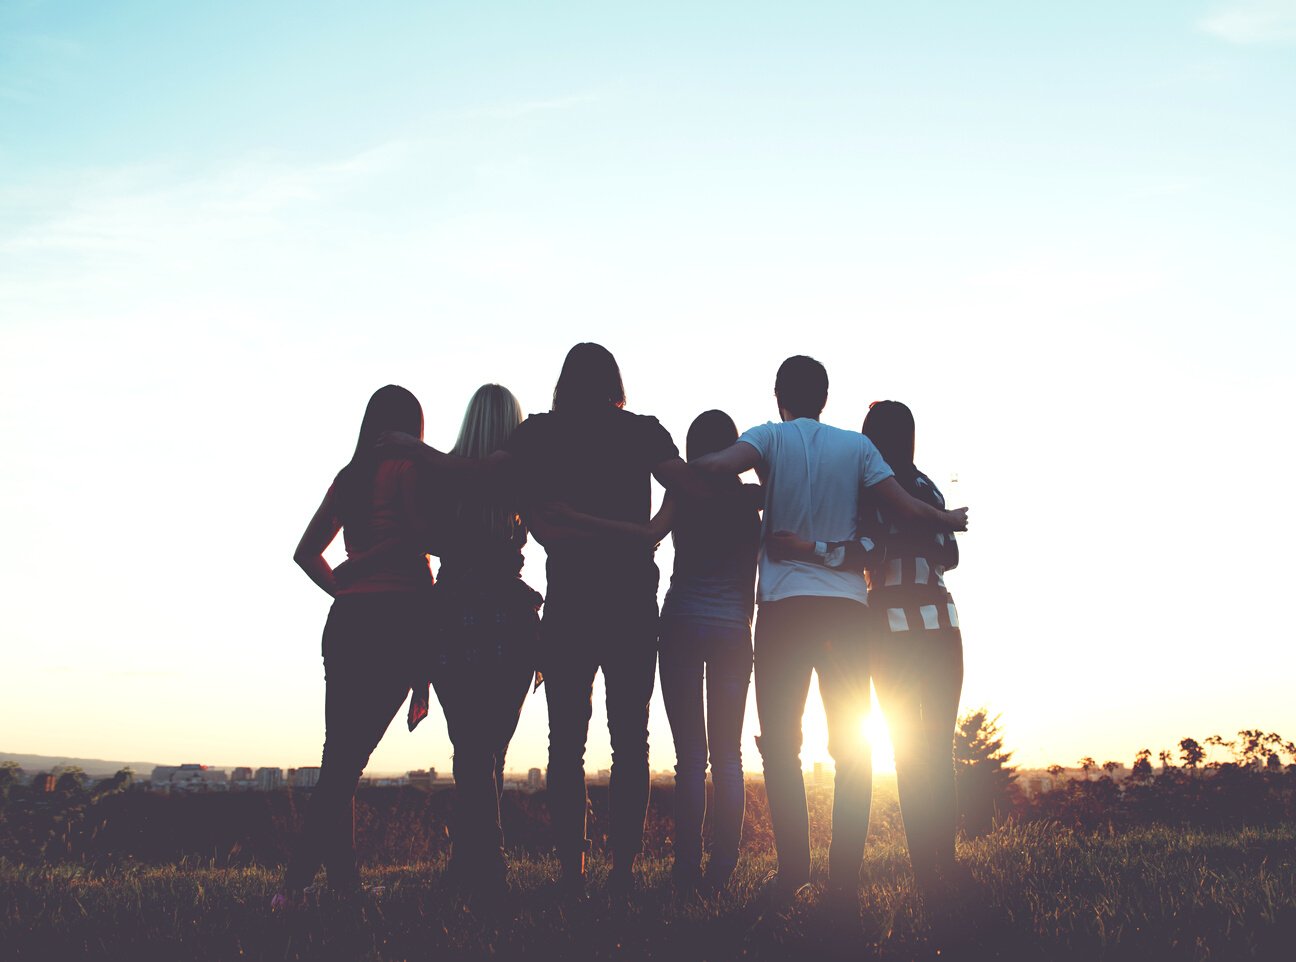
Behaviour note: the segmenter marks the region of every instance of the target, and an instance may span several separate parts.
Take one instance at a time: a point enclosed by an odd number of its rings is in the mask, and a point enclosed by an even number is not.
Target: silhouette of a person
[[[420,545],[428,532],[415,464],[405,455],[375,448],[379,436],[387,430],[422,437],[423,412],[412,392],[391,384],[376,391],[367,404],[353,458],[337,475],[303,535],[294,557],[312,580],[334,598],[323,633],[322,648],[326,685],[324,742],[319,780],[310,797],[303,831],[295,845],[275,907],[286,904],[312,882],[322,861],[331,890],[349,894],[361,888],[354,842],[354,792],[367,761],[419,675],[418,652],[427,631],[429,598],[433,585],[426,549],[391,552],[382,547],[395,539]],[[366,564],[371,553],[381,556],[345,585],[340,585],[322,554],[341,529],[349,558]]]
[[[456,796],[452,829],[451,874],[473,895],[495,900],[508,892],[499,811],[505,756],[536,668],[541,596],[520,578],[527,529],[520,516],[518,497],[510,485],[462,485],[440,486],[430,513],[441,560],[434,596],[438,629],[431,675],[454,748],[453,763]],[[488,384],[474,392],[451,454],[467,458],[484,458],[503,448],[522,420],[522,410],[513,394],[500,385]]]

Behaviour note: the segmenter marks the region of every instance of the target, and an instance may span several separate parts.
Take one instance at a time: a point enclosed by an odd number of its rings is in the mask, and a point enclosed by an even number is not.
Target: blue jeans
[[[659,659],[662,692],[677,755],[675,786],[675,876],[689,878],[699,875],[702,853],[702,830],[706,805],[705,778],[709,755],[714,791],[713,834],[711,873],[727,877],[737,860],[745,803],[741,750],[741,736],[752,667],[751,633],[746,627],[725,627],[676,617],[662,620]]]

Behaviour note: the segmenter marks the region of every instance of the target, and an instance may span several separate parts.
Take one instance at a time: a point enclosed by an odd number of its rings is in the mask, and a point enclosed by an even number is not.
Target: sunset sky
[[[961,610],[967,666],[963,705],[998,712],[1019,764],[1132,759],[1135,751],[1255,726],[1296,738],[1296,630],[1288,616],[1296,291],[1296,1],[1050,3],[322,3],[6,2],[0,8],[0,477],[4,523],[0,751],[226,765],[318,765],[324,694],[318,641],[329,601],[290,561],[296,541],[333,475],[350,455],[366,399],[378,385],[403,383],[423,401],[430,443],[449,447],[472,389],[495,380],[542,412],[570,344],[598,340],[620,359],[632,411],[658,415],[680,444],[694,414],[719,406],[743,427],[774,418],[774,370],[791,353],[823,359],[832,380],[825,422],[857,430],[871,399],[904,399],[918,418],[918,462],[973,519],[950,586]],[[449,769],[450,745],[436,711],[414,736],[393,724],[370,770]],[[542,693],[527,702],[508,767],[543,765],[547,734]],[[671,768],[674,755],[659,695],[652,711],[652,768]],[[600,689],[587,762],[592,771],[609,763]],[[804,762],[827,758],[820,711],[813,697]],[[543,591],[543,551],[531,546],[525,577]],[[748,713],[745,765],[758,770],[754,705]]]

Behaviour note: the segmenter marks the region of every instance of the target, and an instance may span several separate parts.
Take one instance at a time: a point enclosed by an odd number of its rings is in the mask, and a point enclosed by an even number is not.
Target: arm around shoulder
[[[896,513],[903,520],[929,523],[940,528],[957,531],[966,531],[968,524],[968,509],[964,507],[948,510],[937,508],[909,495],[894,477],[889,477],[867,489]]]

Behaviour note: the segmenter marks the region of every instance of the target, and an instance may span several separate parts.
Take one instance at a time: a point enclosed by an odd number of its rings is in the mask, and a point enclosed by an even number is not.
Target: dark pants
[[[746,626],[724,627],[684,619],[664,618],[661,627],[660,666],[662,693],[676,751],[674,850],[676,875],[685,878],[699,875],[702,855],[702,831],[706,807],[705,779],[709,758],[714,790],[713,835],[710,872],[725,877],[736,866],[745,805],[741,749],[742,729],[752,670],[751,632]]]
[[[956,801],[953,762],[953,738],[963,677],[962,637],[958,629],[920,630],[892,633],[883,624],[874,635],[872,663],[879,703],[886,716],[895,753],[898,791],[911,861],[916,878],[929,882],[936,870],[954,864]]]
[[[780,876],[794,884],[809,880],[810,854],[808,813],[801,762],[802,722],[812,671],[817,673],[828,726],[828,750],[836,765],[829,870],[831,884],[858,885],[871,803],[871,750],[861,728],[870,708],[867,607],[846,598],[795,597],[761,604],[755,632],[755,690],[761,735],[756,740],[762,755],[771,822],[775,838]]]
[[[506,875],[499,807],[506,751],[517,725],[520,711],[534,676],[532,653],[513,650],[505,658],[488,660],[452,659],[434,669],[433,684],[445,716],[453,749],[453,770],[456,794],[452,824],[452,853],[450,867],[452,874],[466,881],[497,882]]]
[[[323,636],[323,656],[326,686],[325,707],[325,734],[320,777],[309,799],[303,833],[297,841],[286,873],[285,888],[298,891],[311,883],[322,862],[331,888],[344,890],[360,884],[354,837],[354,796],[358,782],[371,754],[410,691],[417,640],[427,629],[426,599],[399,591],[339,597],[330,609]]]
[[[655,593],[584,592],[578,597],[551,587],[543,616],[541,661],[550,727],[547,796],[556,849],[565,873],[579,872],[588,844],[586,837],[587,799],[584,762],[595,675],[601,669],[604,677],[607,716],[612,748],[609,842],[615,867],[628,869],[641,848],[649,791],[648,742],[648,712],[656,675],[657,610]]]

